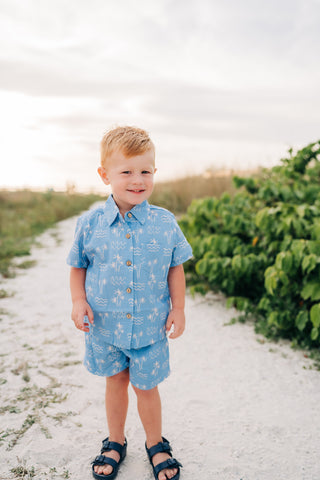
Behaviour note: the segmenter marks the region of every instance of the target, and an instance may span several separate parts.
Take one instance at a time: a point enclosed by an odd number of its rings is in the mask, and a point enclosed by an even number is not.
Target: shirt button
[[[132,264],[132,263],[129,259],[126,263],[127,266],[131,266]]]
[[[129,212],[128,215],[129,219],[130,218],[132,217],[132,213]]]
[[[127,293],[131,293],[132,291],[132,290],[129,286],[126,290]]]
[[[126,317],[129,319],[133,316],[129,313],[127,313]]]
[[[127,233],[126,236],[127,239],[130,239],[131,237],[130,233]]]

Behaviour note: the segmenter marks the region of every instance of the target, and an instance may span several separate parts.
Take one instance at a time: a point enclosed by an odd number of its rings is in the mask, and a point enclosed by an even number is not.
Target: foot
[[[94,466],[94,471],[99,474],[105,475],[106,476],[110,475],[113,471],[113,467],[110,465],[106,464],[102,466]],[[119,453],[114,450],[110,450],[112,451],[104,452],[102,455],[113,459],[118,463],[120,459],[120,457]]]
[[[165,480],[173,478],[178,472],[178,468],[169,468],[171,469],[166,468],[166,469],[161,470],[158,475],[158,480]],[[156,466],[161,463],[171,458],[168,453],[164,453],[160,452],[162,453],[158,453],[153,456],[152,461],[153,465]]]
[[[126,440],[119,442],[109,440],[108,436],[102,443],[102,447],[100,455],[97,456],[92,463],[93,473],[92,471],[94,477],[99,479],[104,477],[108,478],[109,477],[113,479],[116,477],[120,463],[123,461],[126,455],[127,444]]]

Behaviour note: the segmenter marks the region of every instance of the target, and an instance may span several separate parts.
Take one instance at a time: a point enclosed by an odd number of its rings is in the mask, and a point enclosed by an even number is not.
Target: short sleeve
[[[73,244],[67,258],[67,264],[74,267],[79,268],[86,268],[89,264],[89,260],[85,252],[84,246],[85,230],[84,225],[84,221],[83,217],[80,217],[77,222],[74,238]]]
[[[175,243],[172,254],[172,259],[170,267],[173,267],[181,264],[185,262],[192,257],[192,249],[190,245],[187,241],[177,222],[175,221]]]

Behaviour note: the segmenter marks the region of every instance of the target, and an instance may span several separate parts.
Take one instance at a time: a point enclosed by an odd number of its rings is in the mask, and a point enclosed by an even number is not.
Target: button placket
[[[132,248],[132,234],[129,230],[125,235],[126,239],[129,240],[128,247],[127,251],[131,253],[131,256],[133,251]],[[127,274],[127,279],[128,281],[127,285],[129,285],[133,283],[133,268],[131,268],[131,272]],[[126,316],[127,320],[132,320],[133,315],[133,311],[127,311]],[[128,258],[126,261],[126,266],[128,267],[132,267],[133,265],[133,259]],[[132,288],[128,286],[127,286],[126,291],[127,295],[132,293]],[[130,212],[126,215],[130,218],[133,216]]]
[[[126,238],[126,239],[130,240],[132,237],[131,233],[129,232],[127,232],[125,236]],[[132,264],[132,260],[128,259],[126,261],[126,265],[129,266],[133,265]],[[132,245],[132,239],[131,241],[131,247]],[[129,251],[131,250],[132,252],[132,249],[128,249]],[[129,217],[129,214],[128,215]]]

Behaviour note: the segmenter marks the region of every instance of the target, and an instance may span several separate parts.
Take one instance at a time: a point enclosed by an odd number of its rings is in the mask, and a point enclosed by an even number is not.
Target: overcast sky
[[[242,169],[273,165],[284,155],[289,147],[299,148],[320,138],[320,0],[89,0],[0,0],[0,73],[1,171],[0,186],[23,186],[64,188],[67,183],[74,183],[80,189],[99,188],[101,182],[96,172],[99,161],[99,142],[104,132],[114,125],[133,124],[147,129],[156,145],[158,180],[200,172],[209,167]]]

